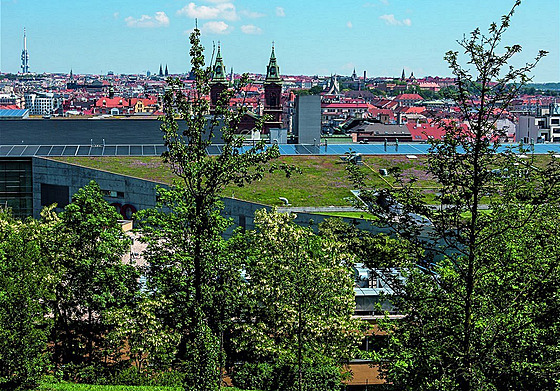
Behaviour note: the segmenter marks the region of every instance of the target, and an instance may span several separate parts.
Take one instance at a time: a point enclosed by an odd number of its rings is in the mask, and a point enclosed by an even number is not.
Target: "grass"
[[[60,383],[51,383],[43,384],[36,390],[41,391],[182,391],[182,387],[172,387],[150,386],[117,386],[101,385],[79,384],[62,382]],[[233,391],[233,389],[228,389],[228,391]]]
[[[354,187],[347,177],[345,166],[337,156],[282,156],[274,162],[277,164],[282,163],[295,165],[301,169],[302,175],[295,174],[289,179],[281,171],[266,175],[262,180],[243,187],[229,186],[222,195],[273,206],[283,206],[278,197],[286,197],[294,207],[350,206],[351,192]],[[426,156],[419,155],[417,159],[410,159],[402,155],[390,156],[364,156],[362,169],[368,174],[368,185],[374,188],[386,188],[396,186],[395,179],[391,175],[383,177],[379,173],[379,169],[399,168],[404,178],[416,177],[415,187],[420,188],[425,195],[426,203],[431,204],[435,202],[434,197],[438,187],[433,178],[425,172]],[[169,167],[162,162],[160,157],[58,157],[53,159],[83,166],[168,184],[172,183],[174,176]],[[544,166],[549,158],[547,155],[537,155],[535,165]]]
[[[350,192],[354,187],[347,177],[344,163],[336,156],[282,156],[275,163],[282,163],[294,165],[300,168],[303,174],[295,174],[290,178],[286,178],[284,174],[280,172],[265,175],[262,180],[243,187],[229,186],[224,192],[224,196],[232,197],[273,206],[283,206],[278,197],[286,197],[293,206],[350,206],[349,199],[353,198]],[[56,157],[55,160],[168,184],[172,183],[174,176],[169,167],[164,164],[159,157]],[[367,156],[365,160],[364,170],[370,172],[370,185],[376,187],[387,187],[393,185],[394,181],[391,177],[381,177],[378,169],[396,166],[403,170],[406,175],[414,174],[421,177],[424,159],[410,160],[402,156]],[[429,182],[425,180],[418,183],[423,186],[427,186]]]
[[[106,385],[77,384],[73,383],[62,382],[60,383],[45,383],[39,386],[36,390],[39,391],[181,391],[184,389],[180,387],[145,386],[128,386]],[[223,391],[244,391],[234,387],[223,387]]]
[[[286,197],[293,206],[321,206],[330,205],[341,206],[350,205],[346,198],[352,197],[350,191],[353,187],[347,178],[344,164],[336,156],[319,156],[299,157],[285,156],[278,159],[275,164],[283,163],[297,165],[302,171],[301,175],[295,174],[290,178],[286,178],[282,172],[267,174],[263,180],[244,187],[229,186],[224,192],[224,196],[234,197],[245,200],[270,205],[283,206],[278,197]],[[61,157],[56,160],[107,171],[168,184],[172,183],[174,176],[169,167],[164,164],[159,157]]]

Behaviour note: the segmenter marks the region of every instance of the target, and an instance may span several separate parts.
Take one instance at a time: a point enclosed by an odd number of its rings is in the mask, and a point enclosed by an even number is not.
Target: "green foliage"
[[[44,302],[50,295],[50,270],[42,258],[42,244],[44,240],[44,229],[35,221],[30,219],[23,222],[13,219],[8,211],[0,209],[0,388],[5,389],[29,388],[36,385],[47,365],[45,350],[50,324]]]
[[[138,290],[138,273],[134,265],[122,263],[122,257],[130,245],[130,240],[123,231],[118,221],[119,215],[114,208],[105,201],[98,185],[93,181],[73,195],[72,203],[66,206],[57,223],[57,231],[53,233],[50,251],[52,264],[56,274],[55,297],[50,303],[55,323],[52,337],[55,343],[55,362],[82,361],[83,355],[87,354],[89,363],[93,361],[95,353],[100,353],[94,346],[100,347],[102,342],[99,338],[103,328],[103,311],[124,306],[133,300]]]
[[[254,363],[246,362],[235,365],[231,374],[232,382],[234,385],[242,389],[256,389],[267,390],[271,388],[273,383],[273,377],[274,365],[264,362]]]
[[[242,389],[255,389],[271,391],[295,391],[299,390],[299,372],[298,367],[291,364],[280,362],[273,364],[264,362],[256,363],[245,362],[234,367],[234,371],[232,375],[232,380],[233,384]],[[305,362],[301,368],[302,382],[302,390],[332,391],[342,389],[341,380],[341,367],[332,363],[324,363]]]
[[[131,306],[114,308],[104,312],[105,323],[111,326],[106,338],[107,345],[111,347],[113,359],[120,362],[128,359],[137,372],[146,372],[149,364],[148,376],[152,371],[165,370],[170,368],[175,357],[176,347],[179,341],[179,336],[177,332],[160,322],[158,315],[169,302],[162,300],[156,300],[146,294]]]
[[[537,166],[533,158],[521,159],[518,154],[529,152],[514,150],[500,152],[500,139],[503,135],[496,128],[496,122],[523,85],[530,80],[528,74],[545,53],[541,51],[534,61],[519,68],[510,67],[507,62],[522,49],[518,45],[506,46],[503,53],[499,53],[502,38],[509,25],[518,1],[500,23],[491,25],[486,36],[477,29],[459,42],[466,56],[470,71],[460,65],[458,52],[448,52],[446,58],[457,81],[455,98],[467,130],[458,123],[440,122],[447,132],[443,140],[433,140],[426,169],[437,183],[439,191],[435,198],[439,208],[429,208],[423,202],[422,197],[413,187],[415,181],[400,177],[401,187],[390,190],[371,189],[365,186],[363,174],[349,166],[354,179],[362,188],[361,197],[372,212],[409,246],[414,244],[419,251],[407,250],[412,262],[403,270],[407,283],[397,287],[394,303],[405,316],[403,320],[380,322],[388,334],[388,345],[378,356],[383,374],[398,389],[421,390],[486,390],[557,389],[560,384],[558,339],[560,295],[560,245],[557,234],[560,192],[560,164],[552,155],[545,166]],[[480,211],[483,200],[490,205],[490,211]],[[508,175],[493,175],[495,169]],[[383,259],[370,266],[383,265]]]
[[[341,370],[339,366],[326,362],[315,362],[311,361],[303,364],[300,370],[292,364],[279,364],[275,366],[272,377],[272,386],[266,390],[274,391],[333,391],[342,389],[341,380]]]
[[[243,293],[247,301],[244,313],[236,324],[237,332],[236,347],[251,362],[274,362],[277,370],[280,364],[292,368],[296,373],[295,383],[300,390],[311,386],[305,378],[306,368],[312,363],[320,366],[343,362],[353,357],[358,343],[361,338],[361,323],[351,318],[354,308],[353,280],[348,265],[351,260],[338,243],[318,236],[310,229],[299,227],[292,222],[292,216],[275,212],[269,213],[263,210],[255,213],[256,230],[237,237],[239,257],[245,259],[246,283]],[[275,381],[280,381],[280,377],[274,376]]]
[[[235,133],[248,108],[242,106],[234,111],[227,105],[236,91],[226,89],[221,95],[212,115],[208,115],[210,107],[206,97],[210,91],[211,68],[205,65],[199,30],[195,29],[190,37],[191,47],[190,51],[192,71],[195,77],[192,89],[188,91],[180,80],[168,79],[169,89],[164,97],[164,113],[161,128],[167,150],[163,155],[164,162],[169,164],[177,179],[170,190],[159,189],[158,208],[139,214],[144,241],[149,245],[144,255],[149,264],[145,270],[149,290],[156,300],[162,300],[169,305],[159,310],[158,316],[168,328],[179,334],[180,340],[177,346],[176,363],[186,374],[184,389],[211,391],[220,386],[225,359],[224,343],[239,299],[238,293],[242,275],[237,260],[225,251],[225,241],[222,235],[230,223],[220,215],[221,204],[220,198],[228,185],[242,186],[261,179],[264,173],[275,168],[266,164],[280,155],[277,146],[267,148],[262,141],[242,153],[243,139]],[[219,156],[209,156],[207,148],[211,145],[214,134],[220,133],[224,143]],[[242,88],[248,80],[245,75],[235,88]],[[177,119],[183,120],[185,125],[181,130]],[[290,168],[284,167],[289,174]]]
[[[58,383],[45,382],[38,387],[37,391],[178,391],[182,389],[178,387],[150,386],[131,386],[123,385],[119,386],[107,385],[100,385],[82,384],[68,383],[64,382]]]

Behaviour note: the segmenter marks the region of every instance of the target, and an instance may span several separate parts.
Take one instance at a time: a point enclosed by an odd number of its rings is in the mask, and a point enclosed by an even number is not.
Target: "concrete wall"
[[[35,157],[32,161],[33,189],[33,217],[38,218],[43,205],[41,205],[41,184],[64,186],[68,187],[69,203],[73,194],[93,180],[97,182],[102,190],[123,193],[123,197],[116,197],[106,196],[105,199],[110,203],[118,203],[122,205],[131,204],[138,210],[155,207],[156,203],[156,194],[155,187],[159,183],[88,168],[48,159]]]
[[[321,128],[321,97],[317,95],[303,95],[296,97],[294,120],[294,132],[298,137],[298,144],[320,144]]]
[[[254,212],[261,209],[272,210],[272,207],[266,205],[230,198],[223,198],[224,208],[224,215],[233,219],[234,225],[250,230],[255,228],[254,219]],[[319,223],[332,216],[317,214],[305,213],[297,212],[294,221],[297,224],[304,227],[310,227],[317,231]],[[360,229],[376,233],[389,233],[389,230],[373,226],[370,221],[364,219],[354,218],[342,218],[345,222],[356,225]],[[226,233],[231,235],[232,228]],[[282,212],[282,207],[278,209]]]

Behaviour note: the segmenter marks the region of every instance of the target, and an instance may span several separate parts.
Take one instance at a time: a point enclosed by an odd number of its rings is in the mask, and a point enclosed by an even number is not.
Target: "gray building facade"
[[[317,95],[300,95],[296,97],[295,108],[295,112],[293,118],[293,131],[298,140],[297,144],[308,144],[317,145],[320,143],[321,131],[321,96]]]
[[[163,185],[155,182],[75,165],[39,157],[15,158],[5,157],[0,159],[0,205],[9,207],[16,217],[23,217],[32,216],[39,219],[42,207],[56,203],[59,210],[70,203],[73,195],[92,180],[96,181],[102,190],[107,201],[118,209],[125,219],[129,219],[134,211],[154,207],[156,203],[156,185]]]

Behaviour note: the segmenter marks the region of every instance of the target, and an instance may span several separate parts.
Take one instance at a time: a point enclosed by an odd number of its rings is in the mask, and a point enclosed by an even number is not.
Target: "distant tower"
[[[215,62],[212,71],[212,79],[210,83],[210,106],[211,112],[213,112],[218,102],[223,91],[227,89],[228,85],[226,74],[226,71],[221,54],[220,42],[218,42],[218,48]]]
[[[162,63],[161,65],[160,63],[159,72],[159,76],[162,77],[163,77]]]
[[[69,79],[72,80],[73,80],[73,70],[72,69],[70,70]]]
[[[356,73],[356,69],[354,68],[353,72],[351,77],[353,81],[356,81],[358,78]]]
[[[282,80],[280,76],[280,71],[276,59],[274,49],[274,44],[273,42],[271,55],[267,69],[267,75],[264,83],[265,97],[264,114],[272,117],[273,118],[265,122],[263,132],[268,133],[271,128],[282,128],[282,105],[281,101],[282,85]]]
[[[26,74],[29,73],[29,65],[28,63],[29,59],[29,55],[27,50],[26,37],[26,30],[24,27],[23,44],[23,48],[22,52],[21,57],[22,64],[21,65],[22,73]]]
[[[327,90],[326,94],[329,95],[339,95],[340,93],[340,86],[336,74],[332,75],[332,73],[329,82],[327,86]]]
[[[166,63],[165,72],[165,73],[166,78],[169,74],[167,65]]]
[[[405,71],[403,67],[401,78],[402,81],[404,81],[406,77],[405,75]]]

